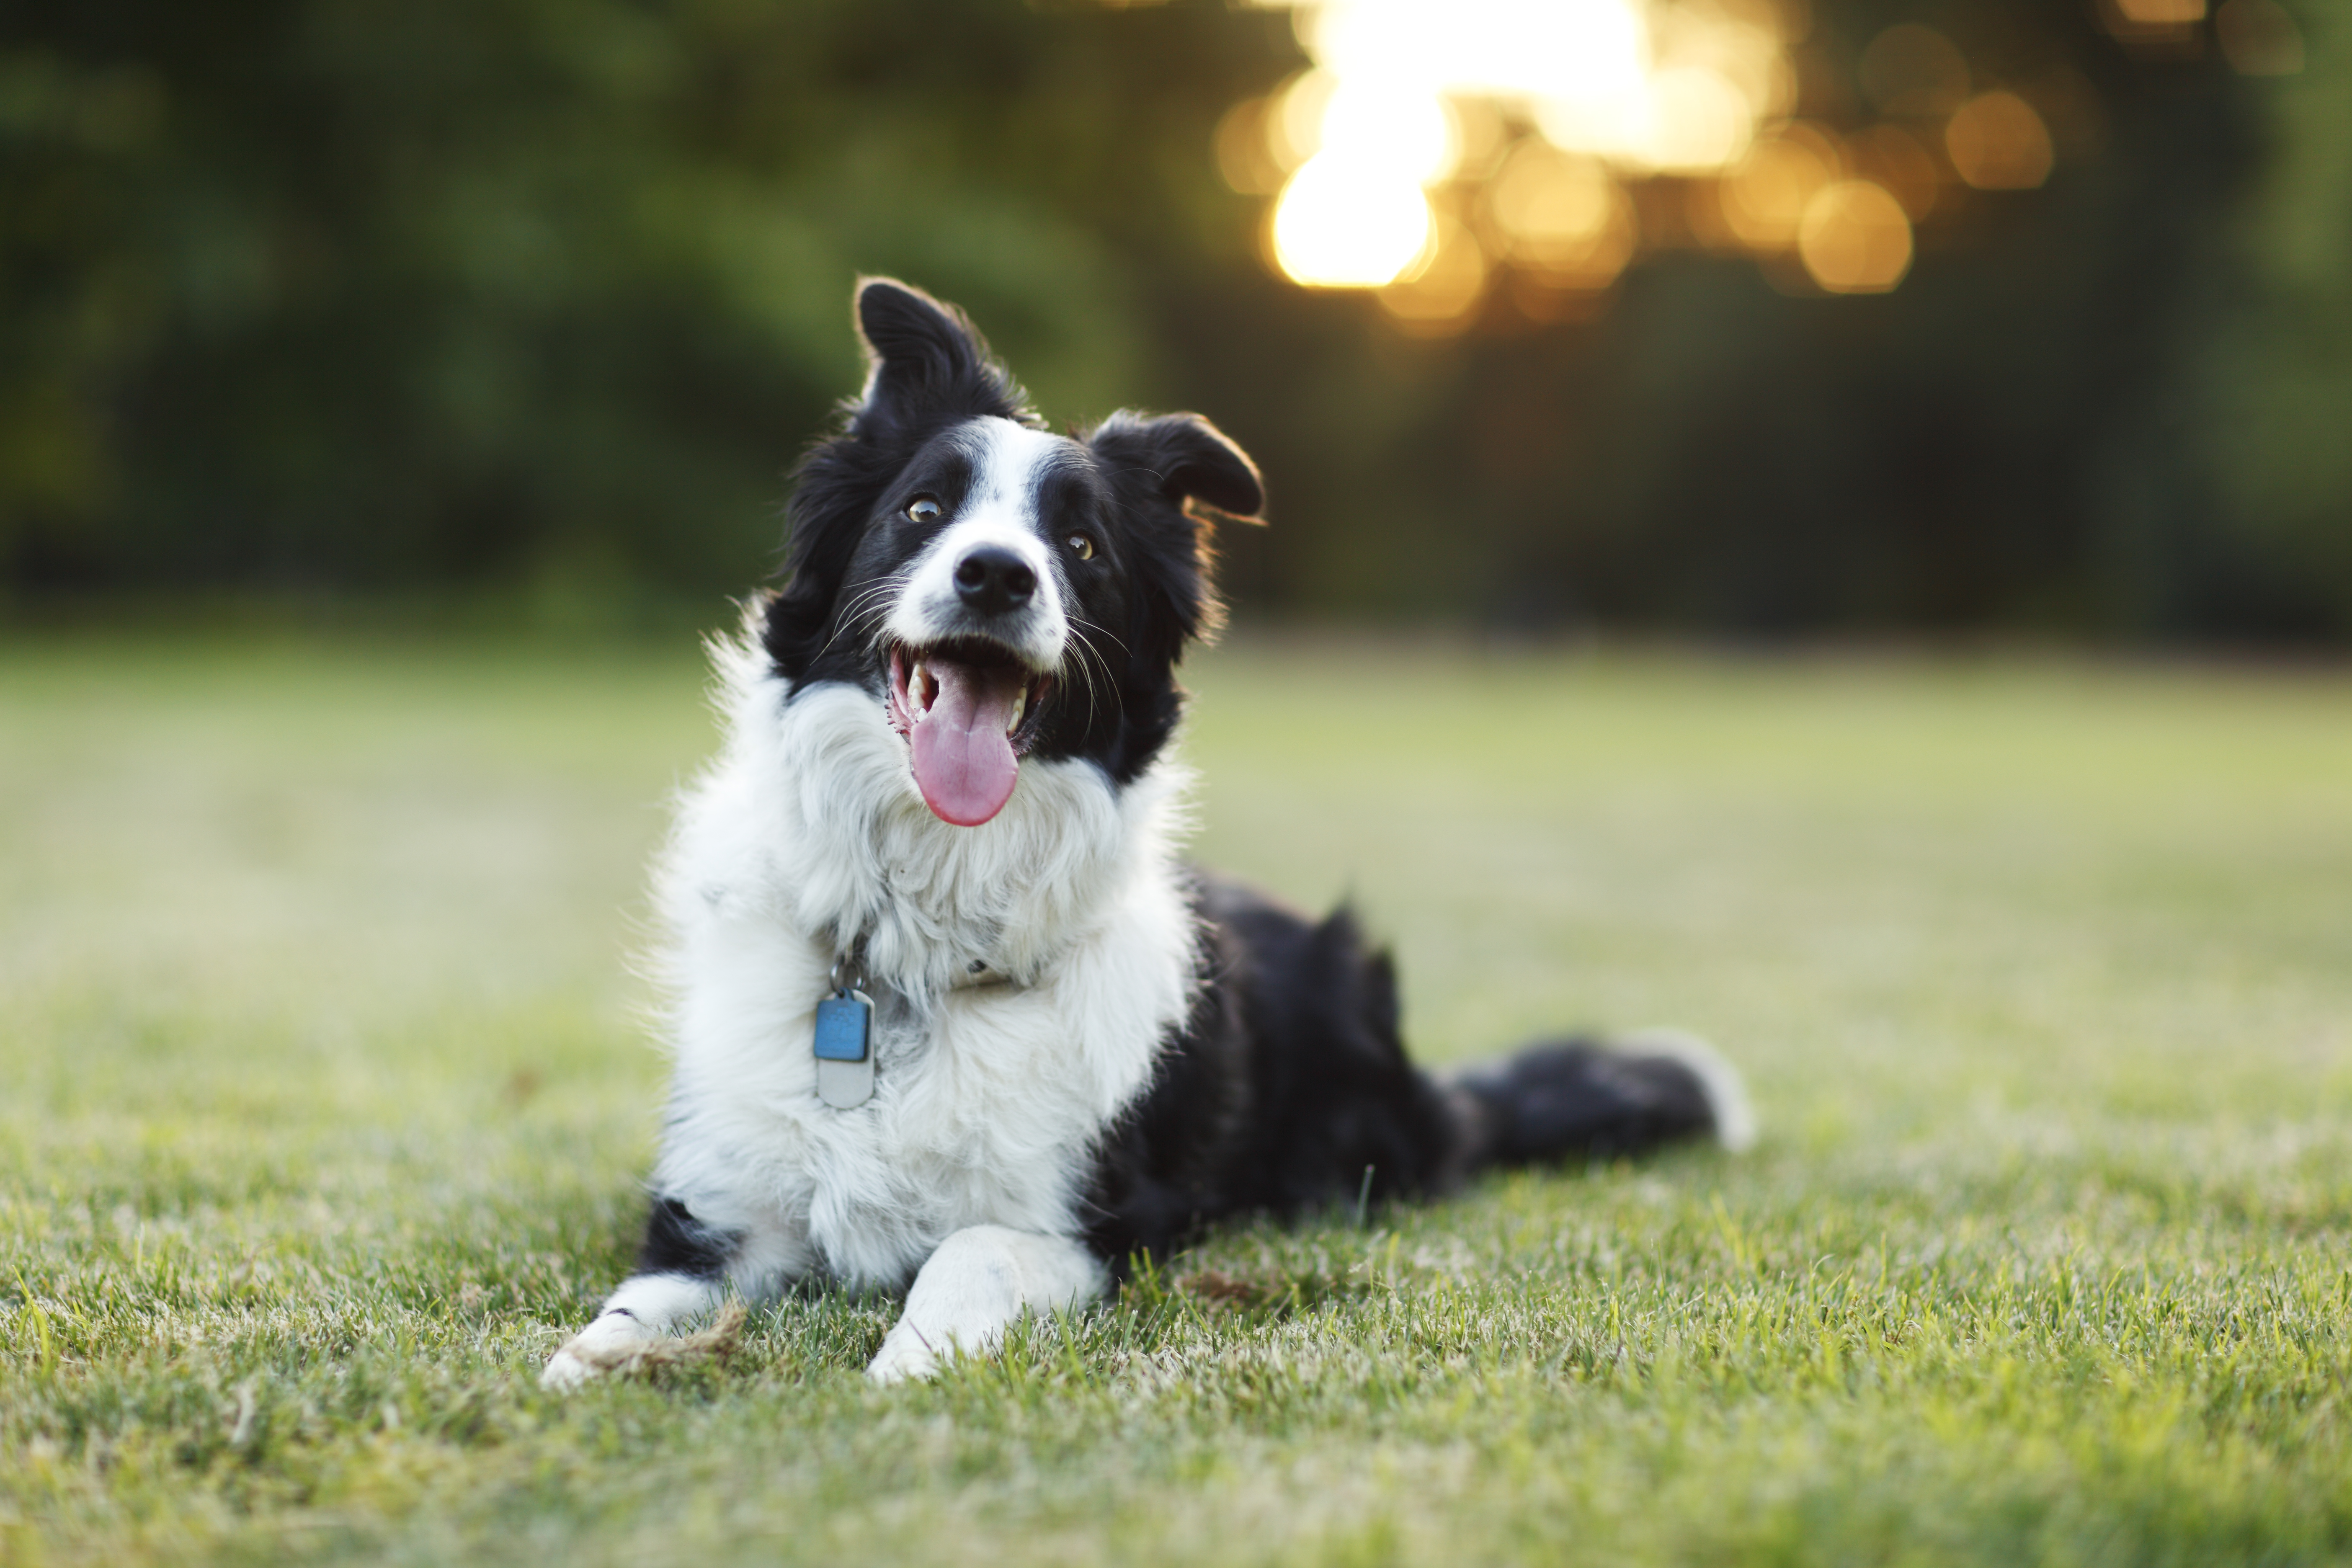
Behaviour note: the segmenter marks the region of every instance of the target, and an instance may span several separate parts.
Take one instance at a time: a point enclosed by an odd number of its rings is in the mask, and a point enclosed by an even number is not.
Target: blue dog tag
[[[867,1058],[871,1003],[860,994],[828,997],[817,1005],[814,1052],[820,1060],[853,1062]]]
[[[819,1098],[829,1106],[845,1110],[865,1103],[874,1094],[875,1067],[870,1042],[872,1001],[860,991],[844,990],[817,1003],[813,1046]]]

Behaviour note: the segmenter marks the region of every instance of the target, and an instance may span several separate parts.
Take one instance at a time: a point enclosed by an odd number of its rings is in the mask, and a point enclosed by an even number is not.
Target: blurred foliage
[[[2312,42],[2305,72],[2275,85],[2271,155],[2257,180],[2243,224],[2232,235],[2245,290],[2210,334],[2208,360],[2197,370],[2218,391],[2216,435],[2228,514],[2246,530],[2248,550],[2298,581],[2317,621],[2340,637],[2352,632],[2352,8],[2338,0],[2305,21]]]
[[[795,448],[859,374],[846,304],[857,269],[901,272],[971,308],[1055,405],[1106,411],[1143,376],[1134,249],[1204,250],[1201,149],[1226,98],[1266,75],[1279,17],[1238,26],[1222,14],[1049,16],[989,3],[551,0],[240,0],[201,6],[100,0],[15,13],[0,69],[6,363],[0,398],[0,547],[19,583],[219,582],[371,584],[530,574],[735,585],[762,569]]]
[[[0,39],[0,581],[19,597],[119,589],[533,586],[590,596],[730,591],[768,570],[791,458],[857,374],[845,300],[856,271],[894,271],[969,307],[1058,421],[1134,403],[1201,407],[1267,467],[1275,528],[1228,531],[1233,580],[1245,604],[1279,610],[1781,632],[2009,626],[2136,637],[2345,637],[2352,627],[2352,100],[2342,7],[2303,15],[2312,64],[2284,82],[2238,79],[2211,59],[2132,60],[2081,6],[2014,0],[1823,0],[1814,16],[1823,96],[1880,27],[1927,19],[2005,79],[2066,82],[2082,105],[2045,191],[1980,199],[1888,297],[1789,299],[1742,260],[1673,252],[1638,266],[1595,320],[1543,325],[1495,309],[1475,331],[1439,342],[1402,337],[1366,298],[1290,289],[1256,258],[1263,203],[1224,190],[1209,151],[1218,115],[1299,64],[1284,14],[1197,3],[1122,9],[993,0],[215,0],[11,6]]]

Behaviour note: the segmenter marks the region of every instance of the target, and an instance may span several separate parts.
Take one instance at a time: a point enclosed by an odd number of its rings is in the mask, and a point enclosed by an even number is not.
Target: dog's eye
[[[1096,552],[1095,542],[1090,536],[1083,532],[1073,532],[1066,537],[1066,544],[1081,561],[1092,559]]]
[[[908,503],[906,509],[906,516],[912,521],[928,524],[939,521],[943,515],[940,504],[934,497],[924,495],[916,498]]]

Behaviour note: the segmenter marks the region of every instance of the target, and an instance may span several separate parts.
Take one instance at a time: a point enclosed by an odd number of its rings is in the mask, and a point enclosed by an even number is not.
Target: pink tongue
[[[934,659],[929,665],[939,689],[927,712],[913,724],[910,738],[914,777],[928,805],[941,819],[955,826],[976,826],[995,816],[1009,798],[1017,779],[1018,763],[1006,731],[1013,722],[1014,706],[1025,687],[1026,676],[1010,667],[979,667]]]

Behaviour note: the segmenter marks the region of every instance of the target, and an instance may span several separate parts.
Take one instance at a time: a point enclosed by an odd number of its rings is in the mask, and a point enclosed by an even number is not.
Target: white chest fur
[[[924,807],[878,702],[852,688],[821,685],[793,696],[750,649],[730,647],[719,654],[729,737],[719,761],[687,794],[658,882],[675,1077],[656,1185],[707,1223],[745,1234],[744,1268],[774,1278],[817,1267],[857,1283],[900,1283],[950,1232],[977,1224],[1070,1235],[1092,1145],[1140,1089],[1190,1001],[1194,930],[1174,860],[1181,773],[1166,763],[1122,791],[1085,763],[1028,763],[1003,813],[977,829],[944,825]],[[850,1110],[826,1107],[816,1097],[811,1031],[838,947],[860,934],[877,1007],[875,1097]],[[958,986],[979,961],[1003,983]]]

